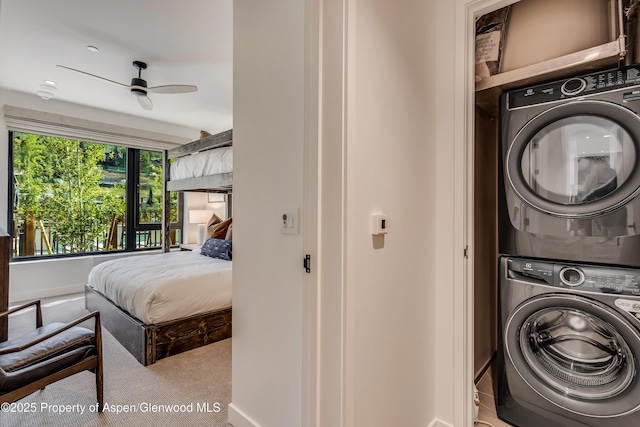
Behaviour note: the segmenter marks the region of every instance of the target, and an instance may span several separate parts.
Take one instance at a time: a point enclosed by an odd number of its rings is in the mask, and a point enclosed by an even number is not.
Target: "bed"
[[[139,362],[146,366],[166,357],[223,339],[231,337],[231,267],[229,242],[228,260],[203,255],[195,251],[170,252],[170,214],[169,191],[202,191],[224,193],[227,198],[227,216],[231,218],[232,166],[232,129],[167,151],[164,156],[164,173],[163,236],[162,254],[133,256],[100,263],[92,269],[85,290],[87,310],[100,310],[103,325]],[[211,272],[217,268],[224,271]]]
[[[167,150],[165,158],[166,191],[206,191],[228,193],[232,188],[233,151],[232,142],[232,129],[228,131],[206,137],[188,144]],[[173,160],[172,164],[168,163]]]

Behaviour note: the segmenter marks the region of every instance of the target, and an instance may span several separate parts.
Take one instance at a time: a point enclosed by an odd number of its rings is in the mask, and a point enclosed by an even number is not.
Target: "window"
[[[100,253],[106,251],[129,251],[160,247],[162,232],[162,152],[20,132],[10,132],[12,169],[10,227],[13,231],[13,257],[17,259],[70,254]],[[181,197],[176,193],[171,193],[171,242],[179,242],[181,230]]]

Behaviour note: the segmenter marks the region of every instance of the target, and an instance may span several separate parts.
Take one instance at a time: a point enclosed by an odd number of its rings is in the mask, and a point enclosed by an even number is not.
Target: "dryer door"
[[[552,216],[572,219],[591,218],[606,214],[626,204],[640,192],[640,169],[636,166],[640,159],[640,120],[632,111],[615,103],[595,101],[575,101],[553,107],[534,117],[515,136],[506,155],[506,176],[511,186],[521,200],[537,210]]]
[[[636,328],[614,310],[597,301],[569,294],[547,294],[525,301],[513,311],[506,323],[504,344],[507,356],[523,380],[543,398],[564,410],[585,416],[606,418],[625,415],[640,410],[640,384],[637,361],[640,354],[640,336]]]

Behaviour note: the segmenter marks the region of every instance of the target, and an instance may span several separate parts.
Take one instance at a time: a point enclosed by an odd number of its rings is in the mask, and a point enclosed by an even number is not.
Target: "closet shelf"
[[[499,88],[503,91],[518,86],[526,86],[553,79],[565,77],[575,73],[583,73],[608,67],[618,66],[620,59],[626,54],[625,43],[625,37],[621,35],[620,39],[594,47],[524,67],[497,74],[481,80],[476,83],[476,92],[484,91],[488,89]]]

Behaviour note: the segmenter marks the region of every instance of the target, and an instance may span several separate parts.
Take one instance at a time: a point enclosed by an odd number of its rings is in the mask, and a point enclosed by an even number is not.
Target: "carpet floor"
[[[89,372],[83,372],[57,382],[14,403],[9,410],[0,412],[0,426],[129,426],[219,426],[232,427],[227,421],[227,407],[231,400],[231,338],[161,360],[145,368],[103,328],[104,382],[105,410],[101,413],[95,413],[95,376]],[[43,323],[58,321],[65,322],[73,320],[87,313],[82,294],[75,294],[53,300],[43,300]],[[19,336],[35,327],[34,308],[9,316],[9,337]]]

